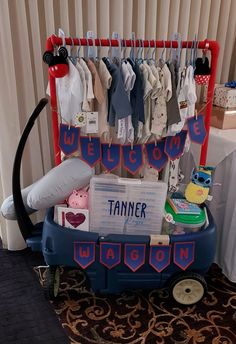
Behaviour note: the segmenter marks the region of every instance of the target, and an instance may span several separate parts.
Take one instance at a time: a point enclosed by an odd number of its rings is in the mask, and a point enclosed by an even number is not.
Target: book
[[[176,214],[184,214],[195,215],[199,215],[201,212],[201,208],[196,204],[188,202],[186,199],[180,199],[174,198],[172,199],[170,198],[167,200],[170,205]]]

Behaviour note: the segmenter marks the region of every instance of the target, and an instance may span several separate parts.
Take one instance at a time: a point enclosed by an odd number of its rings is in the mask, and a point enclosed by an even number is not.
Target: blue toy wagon
[[[157,288],[168,287],[173,298],[181,304],[188,305],[193,304],[202,299],[207,288],[204,276],[214,259],[216,244],[216,230],[214,222],[209,210],[205,207],[208,221],[206,226],[199,231],[182,234],[148,235],[111,234],[101,235],[95,232],[88,232],[66,228],[54,223],[54,208],[48,209],[44,222],[33,225],[25,209],[21,195],[20,180],[20,171],[22,155],[26,141],[37,117],[47,103],[47,99],[42,99],[29,119],[21,138],[16,153],[13,171],[13,195],[18,224],[22,234],[28,245],[33,250],[42,250],[45,261],[48,267],[44,284],[45,296],[49,299],[55,298],[58,293],[60,282],[59,265],[84,269],[91,287],[94,292],[98,291],[104,293],[119,293],[127,289],[144,288]]]

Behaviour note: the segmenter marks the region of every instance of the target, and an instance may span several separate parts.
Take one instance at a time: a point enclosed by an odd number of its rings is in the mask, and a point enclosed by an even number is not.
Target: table
[[[207,165],[216,166],[216,169],[214,175],[214,183],[219,183],[222,185],[214,185],[211,190],[210,194],[213,196],[213,200],[208,203],[211,212],[214,218],[217,228],[217,247],[215,261],[222,269],[223,272],[231,282],[236,282],[236,129],[223,130],[215,128],[210,128],[209,141],[207,160]],[[193,166],[199,164],[199,158],[200,146],[192,143],[190,148],[190,152],[183,157],[181,161],[181,166],[185,175],[184,183],[188,183]]]

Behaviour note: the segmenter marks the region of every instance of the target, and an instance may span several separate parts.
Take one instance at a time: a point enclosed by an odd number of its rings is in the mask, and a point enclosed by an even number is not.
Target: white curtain
[[[108,37],[115,31],[125,38],[130,38],[132,30],[136,33],[136,37],[151,39],[165,39],[170,38],[173,32],[180,32],[183,39],[193,40],[195,33],[199,40],[207,38],[219,41],[221,47],[217,77],[218,83],[236,79],[236,67],[235,63],[236,53],[236,14],[236,0],[56,0],[0,0],[0,55],[1,59],[0,100],[0,117],[1,121],[0,132],[0,202],[11,193],[11,175],[14,156],[18,141],[27,119],[39,99],[45,95],[45,89],[47,82],[47,69],[42,60],[42,54],[45,48],[46,37],[58,32],[60,26],[68,36],[83,37],[87,30],[92,30],[100,37]],[[49,108],[41,114],[32,132],[24,154],[22,173],[22,185],[27,186],[47,172],[52,166],[53,158],[50,112]],[[15,221],[6,221],[0,217],[2,242],[5,247],[11,250],[22,249],[25,245]]]

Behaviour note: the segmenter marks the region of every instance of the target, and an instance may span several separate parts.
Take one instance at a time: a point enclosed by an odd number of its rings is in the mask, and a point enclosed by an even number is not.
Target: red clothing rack
[[[208,49],[211,53],[211,72],[208,87],[207,99],[205,115],[205,124],[207,135],[204,143],[202,146],[200,160],[200,165],[205,165],[206,161],[209,135],[210,123],[210,119],[212,108],[212,104],[216,74],[219,51],[219,45],[217,41],[211,41],[206,40],[197,42],[197,49]],[[108,46],[117,47],[120,45],[128,47],[138,47],[142,44],[142,47],[163,48],[178,48],[178,41],[166,41],[144,40],[122,40],[121,41],[112,39],[95,39],[95,40],[83,38],[65,38],[66,45],[94,46]],[[49,74],[52,116],[53,130],[54,153],[55,163],[57,166],[61,161],[61,157],[59,143],[59,135],[58,120],[57,105],[56,90],[55,79]],[[47,40],[45,49],[52,52],[55,46],[61,46],[63,43],[62,38],[52,35]],[[191,48],[193,45],[193,41],[182,41],[182,48]]]

